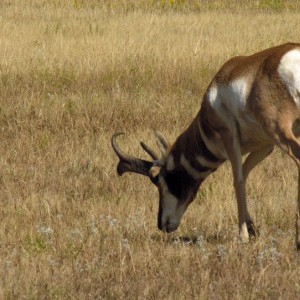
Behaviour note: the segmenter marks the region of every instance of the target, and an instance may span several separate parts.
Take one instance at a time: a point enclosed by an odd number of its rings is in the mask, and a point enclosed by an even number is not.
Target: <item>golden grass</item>
[[[236,54],[247,54],[288,41],[297,41],[299,34],[299,17],[297,1],[252,1],[240,5],[240,12],[233,14],[235,1],[230,1],[227,8],[222,1],[202,1],[200,10],[191,6],[198,3],[183,1],[175,7],[172,1],[136,1],[69,2],[32,0],[27,2],[4,1],[0,14],[0,90],[1,94],[0,115],[0,181],[1,185],[0,202],[0,299],[97,299],[101,298],[160,299],[236,299],[277,298],[296,299],[300,293],[299,260],[294,243],[294,219],[296,210],[297,174],[293,162],[278,150],[250,175],[247,186],[251,211],[260,230],[260,238],[246,245],[238,242],[236,202],[232,185],[230,165],[226,164],[207,180],[183,219],[180,229],[168,238],[156,229],[157,192],[148,180],[137,175],[125,175],[120,179],[116,174],[117,159],[110,146],[110,137],[114,131],[123,130],[128,134],[119,141],[125,150],[141,157],[146,157],[138,145],[140,139],[154,147],[153,130],[159,129],[172,141],[190,123],[200,107],[201,97],[212,77],[224,61]]]

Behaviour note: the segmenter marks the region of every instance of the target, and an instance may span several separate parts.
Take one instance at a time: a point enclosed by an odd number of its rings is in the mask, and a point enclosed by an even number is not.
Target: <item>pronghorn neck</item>
[[[211,152],[207,146],[203,137],[204,134],[201,129],[199,114],[194,120],[187,130],[182,133],[178,138],[172,148],[167,158],[166,165],[167,171],[183,170],[196,182],[201,182],[208,176],[217,169],[220,164],[225,160],[223,159],[219,159],[216,155]]]

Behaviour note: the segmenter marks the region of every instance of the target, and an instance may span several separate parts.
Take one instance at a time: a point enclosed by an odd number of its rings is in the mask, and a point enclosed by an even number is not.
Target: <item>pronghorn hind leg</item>
[[[256,151],[250,153],[243,164],[243,176],[245,183],[246,181],[248,176],[251,171],[264,159],[273,151],[274,147],[274,146],[270,145],[268,145]],[[246,221],[248,232],[250,236],[258,236],[259,234],[258,230],[255,226],[253,221],[247,209],[246,214]]]
[[[285,151],[293,158],[297,165],[298,169],[298,186],[297,209],[295,226],[296,228],[296,242],[297,250],[299,250],[300,252],[300,143],[292,131],[292,129],[286,129],[281,132],[280,137],[280,144]]]
[[[295,223],[296,229],[296,246],[298,251],[300,251],[300,169],[298,166],[298,199],[297,203],[298,207],[298,211],[296,215],[296,225]]]

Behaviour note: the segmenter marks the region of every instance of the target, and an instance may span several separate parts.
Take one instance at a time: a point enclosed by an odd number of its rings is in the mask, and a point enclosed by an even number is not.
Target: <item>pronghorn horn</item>
[[[116,141],[117,136],[124,134],[124,133],[119,132],[114,134],[113,135],[111,141],[112,146],[115,152],[119,158],[120,160],[117,167],[117,172],[119,176],[123,175],[123,173],[127,172],[131,172],[149,176],[149,171],[153,164],[154,163],[137,158],[134,157],[123,152],[117,144]]]
[[[148,146],[143,142],[140,142],[141,145],[144,150],[150,155],[153,160],[158,160],[159,158],[157,154]]]
[[[155,134],[157,139],[157,143],[160,150],[162,154],[162,156],[165,156],[166,152],[167,152],[169,147],[169,143],[166,138],[161,132],[157,131],[155,131]]]

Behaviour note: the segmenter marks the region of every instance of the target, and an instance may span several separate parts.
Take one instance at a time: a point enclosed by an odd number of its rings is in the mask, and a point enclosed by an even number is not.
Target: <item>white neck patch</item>
[[[180,161],[181,164],[190,176],[192,176],[195,180],[200,179],[205,179],[208,175],[212,173],[212,171],[211,170],[204,172],[200,172],[193,167],[192,167],[190,163],[182,153]]]

